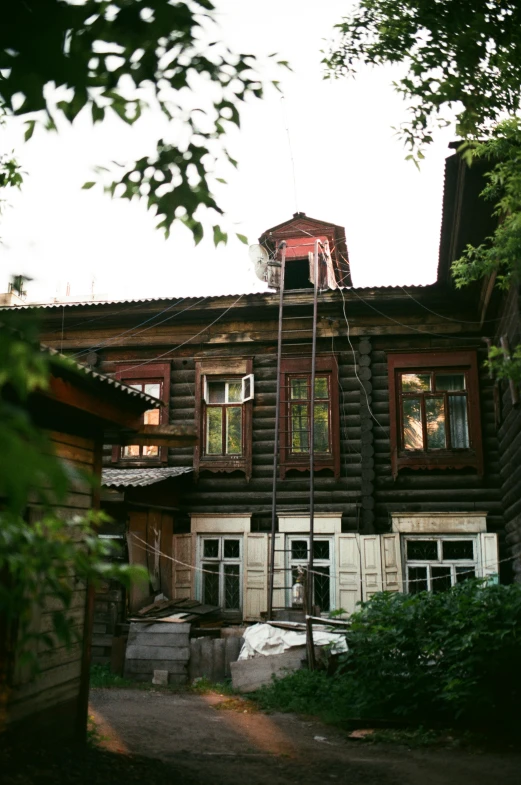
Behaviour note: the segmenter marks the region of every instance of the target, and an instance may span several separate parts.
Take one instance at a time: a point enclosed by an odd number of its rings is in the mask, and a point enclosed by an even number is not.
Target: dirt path
[[[369,745],[348,740],[346,734],[313,720],[287,714],[265,714],[244,709],[240,701],[233,701],[234,710],[225,709],[231,702],[226,696],[163,693],[154,691],[94,689],[91,694],[92,711],[105,747],[122,754],[131,753],[153,757],[173,766],[179,777],[186,773],[187,779],[215,785],[234,783],[249,785],[281,785],[294,782],[303,785],[323,785],[337,781],[351,785],[488,785],[521,785],[521,755],[478,754],[448,750],[412,750],[384,745]]]

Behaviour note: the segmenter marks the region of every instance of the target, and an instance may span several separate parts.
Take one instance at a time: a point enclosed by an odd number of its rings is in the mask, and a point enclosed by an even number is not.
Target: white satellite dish
[[[249,256],[254,268],[255,275],[262,281],[267,282],[267,273],[269,257],[267,250],[261,244],[254,244],[249,247]]]

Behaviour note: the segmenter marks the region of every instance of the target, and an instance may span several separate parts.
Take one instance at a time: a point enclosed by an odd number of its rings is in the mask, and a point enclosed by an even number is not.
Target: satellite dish
[[[267,282],[267,272],[269,257],[267,250],[261,244],[254,244],[249,247],[249,256],[254,268],[255,275],[262,281]]]

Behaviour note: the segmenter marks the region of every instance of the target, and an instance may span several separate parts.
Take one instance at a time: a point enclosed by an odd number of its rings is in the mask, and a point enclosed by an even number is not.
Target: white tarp
[[[259,623],[247,628],[243,635],[244,643],[239,655],[239,660],[249,659],[261,655],[274,655],[281,654],[291,648],[304,646],[306,642],[306,631],[280,628],[266,623]],[[313,641],[315,646],[323,646],[330,645],[332,653],[336,654],[347,651],[346,634],[331,632],[313,627]]]

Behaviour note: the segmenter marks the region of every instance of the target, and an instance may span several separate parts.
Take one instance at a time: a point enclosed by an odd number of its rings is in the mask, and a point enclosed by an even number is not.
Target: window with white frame
[[[314,537],[313,565],[314,573],[314,593],[313,604],[319,607],[321,612],[328,612],[334,608],[334,599],[332,573],[333,555],[333,539],[326,537]],[[288,607],[291,607],[291,587],[297,579],[299,567],[307,567],[309,562],[310,537],[305,535],[292,535],[287,537],[286,546],[286,552],[289,578],[288,593]]]
[[[461,535],[429,536],[405,536],[403,540],[404,560],[406,571],[406,584],[408,593],[413,594],[424,591],[441,592],[450,588],[456,584],[475,577],[477,573],[478,557],[478,544],[477,537]]]
[[[241,378],[215,378],[206,376],[204,380],[204,456],[242,456],[244,451],[244,411],[243,404],[253,399],[254,391],[254,375],[250,374]]]
[[[209,535],[199,537],[199,564],[201,568],[201,599],[204,604],[215,605],[226,611],[240,611],[242,606],[242,537],[234,535]]]

